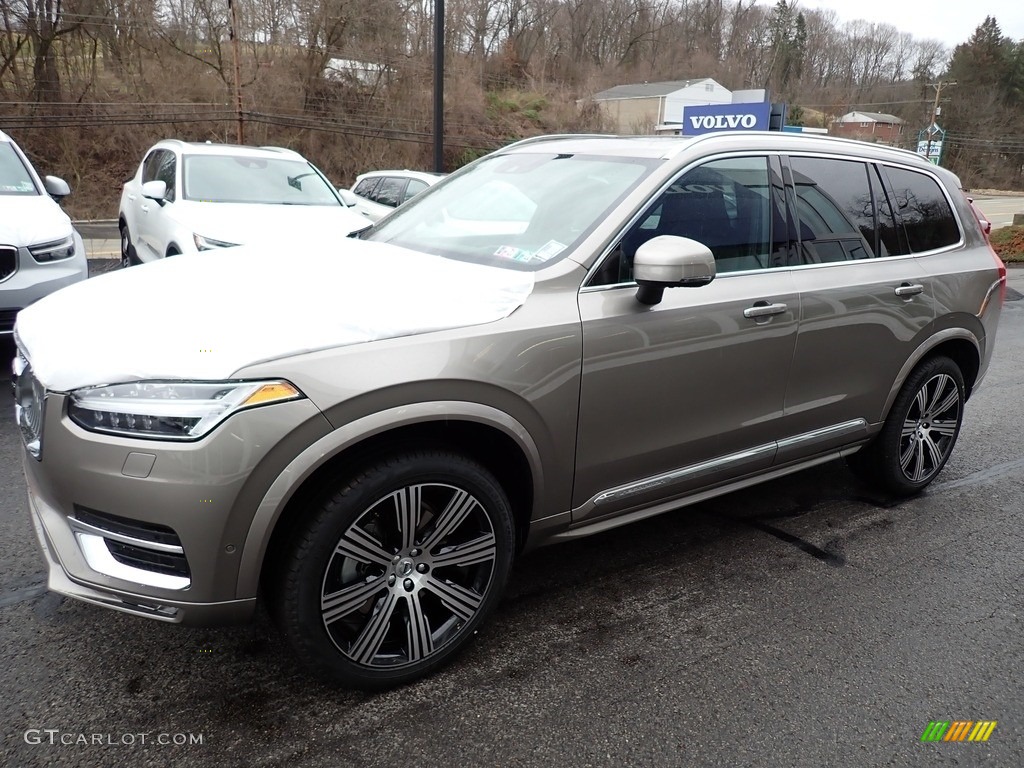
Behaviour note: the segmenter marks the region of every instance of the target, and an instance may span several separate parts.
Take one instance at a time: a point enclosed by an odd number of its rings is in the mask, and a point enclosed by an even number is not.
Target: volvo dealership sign
[[[689,106],[684,107],[682,135],[693,136],[718,131],[768,130],[771,104],[767,102]]]

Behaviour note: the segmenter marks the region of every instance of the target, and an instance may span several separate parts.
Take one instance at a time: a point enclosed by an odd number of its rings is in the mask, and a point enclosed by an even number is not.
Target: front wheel
[[[850,465],[866,479],[897,495],[908,496],[919,492],[937,476],[950,456],[961,428],[965,398],[965,388],[960,368],[950,358],[939,356],[926,361],[913,371],[898,394],[882,429],[872,443],[850,458]]]
[[[283,632],[300,657],[319,675],[358,689],[381,689],[416,680],[447,663],[468,643],[499,600],[510,570],[514,548],[513,522],[507,497],[495,478],[484,468],[461,455],[433,451],[403,454],[380,462],[340,485],[292,535],[271,590]]]

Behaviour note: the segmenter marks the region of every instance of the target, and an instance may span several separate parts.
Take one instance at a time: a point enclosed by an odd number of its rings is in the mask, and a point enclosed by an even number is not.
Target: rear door
[[[655,198],[593,272],[579,297],[584,337],[574,522],[607,517],[770,466],[781,429],[785,391],[796,341],[798,297],[787,262],[788,230],[782,215],[781,178],[771,170],[767,155],[715,159],[682,174]],[[637,248],[649,238],[668,234],[689,237],[709,245],[716,258],[717,277],[707,287],[666,289],[662,303],[648,307],[637,302],[631,264]]]
[[[800,324],[790,384],[785,401],[787,432],[813,438],[790,440],[781,443],[777,461],[781,463],[831,448],[867,434],[868,426],[881,420],[889,389],[935,315],[932,281],[911,252],[880,171],[876,164],[845,158],[790,156],[790,199],[796,206],[801,264],[792,271],[800,298]]]

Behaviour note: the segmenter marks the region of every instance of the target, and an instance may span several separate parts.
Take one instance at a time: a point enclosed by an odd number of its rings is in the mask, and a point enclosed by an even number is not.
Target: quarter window
[[[960,241],[960,231],[947,199],[936,180],[932,176],[901,168],[887,167],[885,171],[893,191],[898,216],[904,228],[911,252],[918,253],[954,245]]]
[[[403,198],[403,202],[407,201],[417,194],[427,189],[428,185],[423,181],[416,179],[410,179]]]
[[[875,255],[876,241],[875,215],[867,165],[863,162],[817,158],[793,157],[791,163],[795,188],[801,245],[804,260],[809,263],[820,263],[864,259]]]

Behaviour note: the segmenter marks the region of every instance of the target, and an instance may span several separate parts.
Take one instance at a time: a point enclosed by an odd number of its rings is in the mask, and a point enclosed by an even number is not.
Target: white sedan
[[[120,203],[119,218],[122,263],[126,266],[171,256],[245,244],[276,244],[283,247],[294,246],[297,241],[340,238],[367,226],[367,220],[345,205],[336,189],[317,168],[295,151],[273,147],[250,147],[165,140],[149,149],[134,177],[125,183]]]

